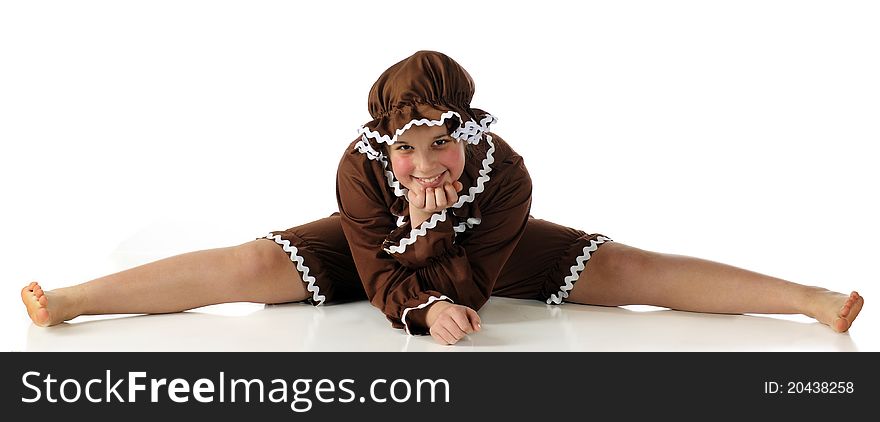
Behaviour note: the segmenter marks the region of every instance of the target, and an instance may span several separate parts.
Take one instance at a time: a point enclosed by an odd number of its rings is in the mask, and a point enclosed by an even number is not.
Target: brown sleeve
[[[396,328],[404,328],[411,334],[427,333],[425,319],[428,308],[438,300],[445,300],[479,310],[488,299],[497,278],[525,228],[531,203],[531,181],[520,158],[506,161],[493,171],[479,199],[492,206],[483,212],[481,222],[472,229],[473,233],[465,244],[455,244],[454,221],[452,214],[436,215],[423,224],[424,234],[415,236],[399,253],[388,253],[387,246],[400,246],[403,238],[409,239],[412,231],[407,224],[399,228],[378,190],[383,181],[374,166],[380,165],[360,156],[348,155],[341,161],[337,177],[337,197],[343,228],[365,290],[372,304],[381,309]],[[424,226],[433,220],[435,224],[429,228]]]

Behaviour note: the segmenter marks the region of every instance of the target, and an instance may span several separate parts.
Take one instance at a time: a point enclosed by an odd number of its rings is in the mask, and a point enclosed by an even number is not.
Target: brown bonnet
[[[363,125],[359,131],[363,140],[370,143],[373,148],[378,148],[378,143],[393,144],[398,136],[414,125],[435,125],[448,124],[452,118],[452,137],[475,144],[479,142],[483,135],[496,120],[490,113],[469,106],[475,91],[474,82],[466,70],[451,58],[442,53],[422,50],[417,52],[387,69],[372,86],[368,100],[369,113],[374,119]]]

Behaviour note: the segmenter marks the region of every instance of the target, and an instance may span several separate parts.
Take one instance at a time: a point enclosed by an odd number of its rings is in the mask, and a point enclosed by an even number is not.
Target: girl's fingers
[[[409,190],[408,195],[410,202],[418,208],[422,209],[428,212],[437,212],[452,206],[459,199],[458,192],[463,187],[462,183],[457,180],[452,183],[444,184],[442,188],[428,188],[423,192],[419,192],[415,190]]]
[[[443,185],[445,186],[441,189],[434,189],[435,203],[436,209],[439,210],[445,209],[448,205],[447,200],[447,185]]]
[[[470,308],[467,308],[466,312],[471,325],[472,325],[474,332],[480,331],[481,327],[481,319],[477,313],[477,312]]]
[[[425,198],[416,190],[410,189],[407,194],[410,202],[418,208],[424,208],[425,204]]]
[[[449,344],[453,344],[457,341],[452,334],[448,332],[446,328],[442,326],[439,326],[432,330],[432,335],[440,339],[442,343]]]
[[[467,332],[460,327],[454,317],[450,315],[450,318],[442,324],[453,337],[457,341],[465,336]]]
[[[434,328],[438,328],[438,333],[443,338],[449,342],[449,344],[453,344],[465,335],[453,320],[447,316],[441,320],[437,321]]]
[[[434,192],[434,188],[427,188],[425,195],[424,210],[429,211],[436,209],[436,200]]]
[[[455,203],[458,199],[457,191],[454,185],[455,184],[447,184],[446,186],[445,184],[446,198],[447,200],[449,205],[451,205]]]
[[[435,340],[438,343],[442,344],[446,344],[448,343],[446,339],[441,335],[440,334],[440,330],[438,329],[432,329],[431,331],[431,335]]]
[[[451,316],[458,329],[462,332],[463,335],[474,331],[471,323],[469,320],[469,315],[465,312],[463,313],[456,313]]]

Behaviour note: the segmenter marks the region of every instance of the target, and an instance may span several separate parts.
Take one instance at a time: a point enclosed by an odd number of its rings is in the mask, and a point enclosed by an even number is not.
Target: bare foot
[[[63,297],[56,297],[51,293],[44,292],[37,282],[32,282],[21,290],[21,298],[27,309],[28,313],[34,324],[43,327],[59,324],[67,319],[60,310],[65,302]]]
[[[857,292],[853,291],[848,296],[840,293],[825,291],[822,295],[817,304],[820,308],[815,317],[818,321],[827,325],[837,332],[845,332],[849,329],[863,307],[864,299]]]

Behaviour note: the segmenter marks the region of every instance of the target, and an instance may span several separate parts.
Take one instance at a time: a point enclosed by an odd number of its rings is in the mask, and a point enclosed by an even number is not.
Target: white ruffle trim
[[[590,240],[590,245],[583,248],[583,254],[576,258],[576,265],[570,267],[571,275],[565,277],[564,284],[560,289],[559,293],[551,296],[546,302],[548,304],[561,304],[563,300],[569,296],[569,291],[571,291],[573,287],[573,283],[578,280],[580,273],[584,270],[586,262],[590,259],[592,253],[597,250],[599,245],[608,241],[612,241],[612,239],[603,236],[599,236],[594,240]]]
[[[405,326],[405,330],[408,335],[412,335],[408,327],[406,320],[407,313],[411,310],[417,309],[416,310],[425,308],[431,304],[436,301],[442,300],[446,300],[452,303],[455,303],[450,298],[444,295],[438,296],[431,296],[428,301],[415,307],[405,308],[401,316],[401,320]]]
[[[454,231],[457,233],[463,232],[468,229],[472,229],[475,226],[481,223],[481,219],[477,218],[469,218],[464,222],[459,223],[459,225],[454,227]]]
[[[411,230],[410,234],[407,238],[402,240],[399,245],[383,249],[389,253],[401,253],[405,251],[406,247],[416,241],[417,237],[426,235],[427,229],[433,229],[438,223],[446,220],[446,209],[440,214],[435,214],[427,221],[422,223],[418,229]],[[453,227],[455,234],[460,233],[472,228],[481,223],[481,219],[475,218],[469,218]],[[398,217],[398,227],[405,225],[405,217]]]
[[[482,133],[488,131],[490,126],[498,121],[493,115],[487,115],[478,123],[471,119],[466,121],[455,111],[450,110],[445,112],[441,115],[439,120],[423,119],[414,119],[402,127],[396,130],[394,136],[382,135],[377,131],[373,131],[368,128],[363,126],[358,130],[358,134],[363,136],[363,140],[374,139],[379,143],[384,143],[391,145],[397,141],[398,137],[415,125],[418,126],[440,126],[448,119],[452,117],[457,117],[462,124],[450,136],[456,139],[465,140],[470,143],[474,144],[478,143],[481,138]]]
[[[489,174],[492,170],[491,166],[494,162],[495,145],[492,141],[492,136],[487,134],[486,141],[490,147],[487,152],[486,157],[482,162],[482,169],[479,170],[479,177],[477,178],[476,185],[468,189],[468,195],[461,196],[458,200],[452,207],[455,208],[460,208],[465,203],[471,202],[475,199],[476,195],[483,192],[486,181],[487,182],[491,179]]]
[[[497,118],[491,115],[487,115],[478,123],[472,120],[466,122],[450,135],[455,139],[464,140],[472,144],[475,144],[479,142],[483,133],[488,132],[491,125],[497,123]]]
[[[428,229],[433,229],[438,223],[446,221],[447,217],[447,210],[443,210],[438,214],[434,214],[427,220],[420,224],[418,228],[415,228],[410,231],[410,235],[400,241],[399,245],[389,247],[384,249],[387,253],[403,253],[408,245],[414,243],[419,236],[425,236]]]
[[[309,275],[310,269],[305,265],[302,257],[298,255],[298,249],[294,246],[292,246],[288,240],[282,239],[280,235],[274,235],[273,233],[269,233],[265,238],[273,240],[278,244],[281,245],[284,251],[288,253],[291,261],[295,263],[297,269],[302,275],[303,282],[307,283],[307,290],[312,293],[312,300],[317,305],[322,305],[326,298],[324,295],[319,294],[319,287],[315,284],[316,280],[313,276]]]

